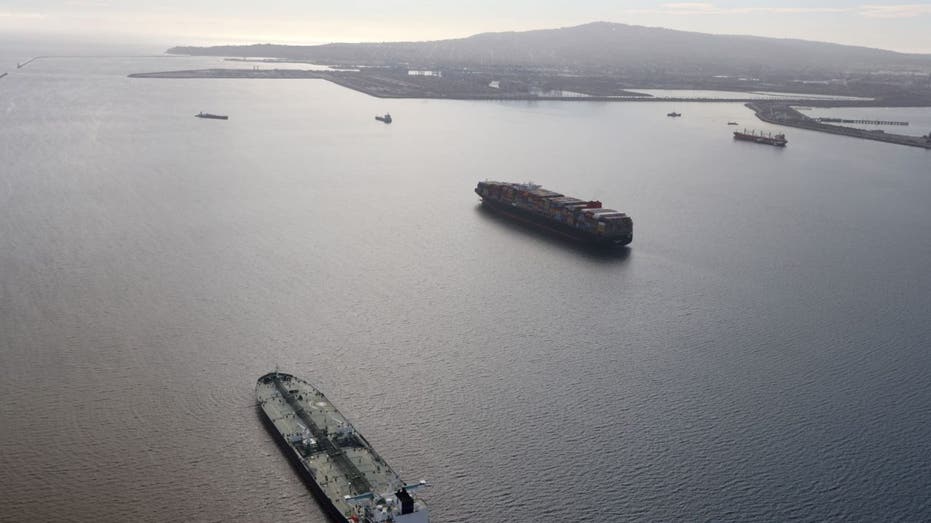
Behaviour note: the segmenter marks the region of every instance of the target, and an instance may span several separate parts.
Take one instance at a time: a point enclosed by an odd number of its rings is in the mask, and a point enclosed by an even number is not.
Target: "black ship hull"
[[[780,147],[784,147],[787,145],[787,141],[764,136],[758,136],[741,134],[734,132],[734,140],[746,141]]]
[[[288,444],[284,437],[276,428],[263,409],[259,405],[258,412],[266,428],[273,436],[275,441],[287,457],[292,466],[296,469],[317,500],[320,507],[323,508],[330,520],[336,523],[350,523],[348,519],[335,507],[331,501],[323,491],[314,476],[303,463],[300,456],[293,447]]]
[[[510,204],[483,197],[482,202],[483,206],[494,211],[498,214],[523,224],[549,233],[571,241],[598,247],[609,248],[626,246],[632,242],[632,233],[618,237],[607,237],[583,231]]]

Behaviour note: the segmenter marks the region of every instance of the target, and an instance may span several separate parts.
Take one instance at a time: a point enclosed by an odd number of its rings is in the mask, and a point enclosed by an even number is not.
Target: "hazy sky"
[[[906,3],[877,0],[836,0],[784,1],[768,0],[688,2],[581,0],[149,0],[0,0],[0,34],[42,36],[48,34],[157,42],[167,45],[189,44],[262,42],[285,43],[322,43],[336,41],[376,41],[425,40],[466,36],[481,32],[563,27],[594,21],[608,21],[716,33],[743,34],[828,41],[914,52],[931,52],[931,1]]]

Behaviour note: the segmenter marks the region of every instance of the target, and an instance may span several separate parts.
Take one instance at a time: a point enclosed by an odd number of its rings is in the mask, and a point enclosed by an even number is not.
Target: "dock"
[[[814,119],[819,122],[824,123],[840,123],[853,124],[868,125],[891,126],[908,126],[910,122],[904,121],[893,121],[871,120],[863,120],[845,119],[837,118],[819,117]]]

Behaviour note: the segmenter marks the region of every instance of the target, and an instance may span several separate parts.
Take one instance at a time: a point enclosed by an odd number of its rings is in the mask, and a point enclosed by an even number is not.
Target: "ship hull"
[[[746,141],[763,144],[780,147],[786,147],[787,141],[782,140],[782,141],[763,136],[746,135],[735,133],[734,138],[735,140]]]
[[[527,210],[515,206],[505,202],[501,202],[488,198],[482,198],[482,205],[500,215],[523,224],[565,239],[575,242],[602,248],[613,248],[626,246],[632,242],[632,233],[619,237],[605,237],[579,230],[568,225],[557,222]]]

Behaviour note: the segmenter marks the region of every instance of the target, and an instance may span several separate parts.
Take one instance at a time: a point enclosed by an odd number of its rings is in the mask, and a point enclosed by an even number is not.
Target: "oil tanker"
[[[741,131],[736,131],[733,133],[734,139],[759,143],[782,147],[786,146],[787,142],[784,134],[763,134],[762,132],[750,131],[745,130]]]
[[[537,184],[488,181],[478,183],[475,191],[482,199],[483,205],[507,217],[545,230],[566,238],[598,246],[618,247],[630,244],[633,238],[632,219],[624,213],[611,209],[603,208],[600,201],[585,201],[548,190]]]
[[[343,523],[428,523],[428,510],[426,504],[415,496],[415,492],[427,486],[425,481],[406,485],[398,475],[375,451],[368,442],[324,395],[311,384],[299,378],[276,370],[259,378],[256,387],[256,398],[264,421],[285,453],[299,470],[313,492],[332,520]]]

